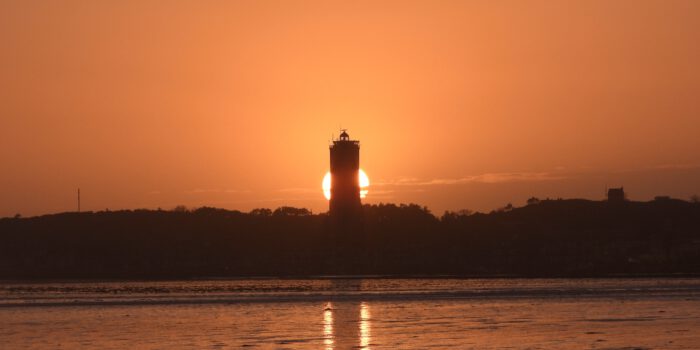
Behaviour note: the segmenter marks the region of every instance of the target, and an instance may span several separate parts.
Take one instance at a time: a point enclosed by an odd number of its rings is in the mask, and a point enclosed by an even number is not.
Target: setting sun
[[[359,171],[360,193],[360,198],[365,198],[368,192],[368,188],[370,184],[369,178],[361,168]],[[330,200],[331,194],[331,176],[330,172],[327,172],[324,177],[322,183],[322,187],[324,195],[327,200]]]

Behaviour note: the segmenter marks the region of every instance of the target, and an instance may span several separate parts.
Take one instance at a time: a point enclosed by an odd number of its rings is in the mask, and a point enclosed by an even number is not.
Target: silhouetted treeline
[[[339,227],[325,214],[315,214],[300,208],[257,209],[247,213],[205,207],[194,210],[143,210],[67,213],[29,218],[0,218],[0,278],[171,278],[225,276],[299,276],[347,274],[444,275],[490,276],[499,275],[535,276],[599,276],[615,274],[641,274],[700,273],[700,204],[666,199],[650,202],[613,203],[581,200],[529,200],[527,206],[516,208],[508,206],[488,214],[464,212],[450,213],[437,217],[419,205],[364,205],[362,220],[351,227]]]

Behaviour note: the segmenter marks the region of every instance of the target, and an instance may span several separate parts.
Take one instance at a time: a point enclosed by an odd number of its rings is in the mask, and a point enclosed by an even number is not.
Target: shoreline
[[[238,276],[169,276],[135,277],[98,277],[58,278],[16,278],[6,279],[0,278],[0,285],[6,284],[59,283],[97,283],[120,282],[157,282],[180,281],[239,281],[262,280],[369,280],[378,279],[399,280],[406,279],[429,280],[451,279],[460,280],[482,280],[511,279],[534,280],[538,279],[547,280],[556,280],[567,279],[571,280],[610,279],[669,279],[700,278],[700,273],[640,273],[638,274],[571,275],[526,275],[504,274],[479,275],[465,274],[388,274],[366,275],[288,275],[282,276],[276,275]]]

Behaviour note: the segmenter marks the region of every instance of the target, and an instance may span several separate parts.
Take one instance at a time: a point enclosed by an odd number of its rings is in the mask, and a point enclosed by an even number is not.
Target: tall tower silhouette
[[[351,140],[346,130],[342,130],[339,138],[334,140],[330,146],[331,195],[329,205],[330,215],[337,218],[346,219],[350,219],[358,216],[361,210],[361,206],[359,176],[359,140]]]

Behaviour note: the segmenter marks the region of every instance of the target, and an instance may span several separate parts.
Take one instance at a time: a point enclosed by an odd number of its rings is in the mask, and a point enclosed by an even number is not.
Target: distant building
[[[612,188],[608,189],[607,196],[608,203],[609,202],[618,203],[626,201],[626,197],[623,186],[619,188]]]
[[[346,130],[343,130],[338,139],[334,139],[330,147],[331,194],[329,204],[330,215],[337,218],[346,218],[348,219],[356,217],[361,213],[361,207],[359,173],[360,168],[359,161],[359,140],[351,140]]]

